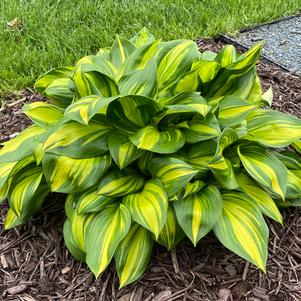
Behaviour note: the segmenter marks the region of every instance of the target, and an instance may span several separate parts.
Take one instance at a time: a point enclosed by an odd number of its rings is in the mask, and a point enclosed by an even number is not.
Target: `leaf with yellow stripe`
[[[100,72],[96,66],[88,64],[81,64],[83,65],[78,65],[73,74],[72,78],[76,89],[76,93],[77,99],[81,98],[85,96],[94,95],[98,95],[104,97],[110,97],[118,95],[119,93],[118,87],[115,81],[111,78],[103,73]]]
[[[256,44],[249,50],[242,55],[237,58],[234,62],[228,65],[221,69],[216,77],[211,81],[209,86],[206,87],[206,91],[205,96],[207,98],[217,97],[227,95],[227,90],[231,89],[232,86],[235,81],[246,73],[254,67],[259,58],[260,53],[262,46],[262,42]]]
[[[301,119],[291,115],[282,113],[277,111],[264,109],[259,109],[250,113],[247,117],[247,123],[248,133],[242,138],[247,140],[254,141],[268,147],[285,147],[298,140],[301,139]]]
[[[136,45],[137,47],[141,47],[145,45],[155,41],[155,39],[153,35],[149,33],[149,31],[144,27],[143,29],[139,31],[136,35],[131,38],[130,41]]]
[[[10,187],[11,183],[11,179],[8,180],[1,186],[0,191],[0,203],[6,200],[8,196],[8,194]]]
[[[196,71],[203,85],[204,84],[214,79],[220,69],[220,64],[214,61],[210,61],[202,59],[200,60],[195,62],[192,66],[192,70],[194,70]]]
[[[215,234],[223,245],[238,255],[252,263],[264,271],[266,270],[266,264],[268,249],[268,228],[262,215],[257,205],[252,205],[248,196],[245,194],[238,192],[228,192],[222,194],[223,205],[222,214],[220,218],[215,225],[213,229]]]
[[[299,170],[288,170],[287,186],[285,197],[285,199],[296,199],[301,198],[301,171]]]
[[[92,158],[80,159],[76,159],[65,156],[54,155],[47,152],[42,161],[43,170],[47,181],[52,191],[66,193],[80,192],[88,189],[98,183],[98,182],[108,169],[111,163],[111,157],[108,155]]]
[[[283,163],[275,156],[267,150],[259,146],[255,145],[240,145],[237,150],[241,161],[244,167],[249,174],[253,178],[261,185],[268,190],[278,195],[284,200],[287,184],[287,169]]]
[[[52,103],[60,107],[64,108],[68,106],[73,100],[75,95],[75,86],[73,80],[68,78],[58,78],[60,79],[56,79],[44,90],[43,95],[44,95],[49,99],[50,99]]]
[[[208,106],[207,101],[201,96],[197,93],[191,92],[182,92],[170,98],[163,98],[160,103],[164,105],[164,108],[167,110],[163,116],[170,115],[188,113],[197,113],[203,116],[206,116],[210,109],[210,106]]]
[[[175,247],[185,236],[185,235],[178,223],[175,212],[173,207],[169,202],[166,221],[161,231],[157,241],[159,244],[164,246],[169,251]]]
[[[155,59],[151,58],[147,64],[144,69],[135,70],[126,74],[122,76],[118,83],[121,95],[139,95],[151,97],[156,97],[157,91],[157,68]]]
[[[123,198],[123,204],[127,207],[131,214],[133,220],[147,229],[153,233],[157,239],[164,225],[166,220],[168,204],[168,200],[167,195],[163,186],[159,179],[153,179],[146,182],[144,186],[142,191],[134,193],[128,195]]]
[[[73,158],[84,158],[95,157],[101,155],[108,151],[108,148],[106,140],[107,135],[111,129],[108,125],[96,122],[90,122],[88,126],[73,121],[69,121],[62,124],[59,124],[51,130],[50,134],[44,143],[42,152],[48,152],[59,155],[66,156],[70,156]]]
[[[41,167],[29,167],[25,170],[22,170],[19,175],[13,182],[13,184],[11,187],[8,198],[9,204],[12,209],[19,218],[23,210],[27,207],[37,190],[42,180],[43,176],[43,171]]]
[[[67,107],[64,114],[66,118],[76,121],[82,124],[87,125],[92,118],[97,114],[105,115],[109,103],[116,99],[119,96],[110,97],[108,98],[95,95],[91,95],[82,98]]]
[[[240,189],[247,195],[254,200],[260,209],[262,213],[278,222],[282,224],[282,217],[274,201],[267,192],[262,189],[255,183],[246,175],[242,173],[237,176],[237,178]]]
[[[297,170],[301,170],[301,160],[300,156],[296,153],[291,151],[284,151],[278,152],[280,151],[274,151],[273,153],[288,169]]]
[[[235,96],[229,95],[227,95],[219,102],[219,106],[218,119],[220,123],[223,127],[233,127],[240,124],[246,117],[250,111],[255,109],[259,106],[258,105],[249,103],[250,102],[245,101],[242,99]]]
[[[37,138],[46,131],[46,130],[35,125],[33,125],[22,131],[19,135],[4,143],[4,147],[0,151],[0,163],[11,162],[20,160],[32,154],[35,147],[38,143]]]
[[[112,198],[119,197],[139,191],[143,188],[144,182],[144,178],[139,175],[135,174],[126,175],[126,174],[110,172],[111,173],[106,174],[104,178],[101,181],[98,188],[98,194],[104,195],[104,196]]]
[[[110,56],[112,63],[119,69],[121,69],[126,60],[126,59],[136,48],[136,46],[130,41],[122,37],[117,35],[111,49]]]
[[[80,214],[84,214],[102,211],[107,205],[112,203],[113,199],[98,194],[98,190],[94,188],[93,188],[86,191],[78,196],[76,196],[77,200],[77,213]]]
[[[158,178],[162,182],[165,189],[169,197],[173,196],[187,184],[198,172],[195,168],[181,160],[174,158],[169,158],[165,157],[163,158],[156,158],[151,161],[149,169],[152,174],[153,178]]]
[[[34,103],[25,104],[22,109],[23,112],[36,124],[42,127],[47,127],[55,125],[58,122],[63,118],[63,113],[62,109],[58,108],[57,106],[53,105],[43,102],[32,102]]]
[[[111,155],[113,159],[120,169],[124,168],[140,157],[145,153],[143,150],[139,149],[130,141],[128,137],[122,134],[117,132],[112,132],[108,137],[108,145],[110,152]]]
[[[110,262],[118,246],[128,233],[131,225],[131,217],[127,208],[123,204],[119,204],[109,206],[102,211],[94,215],[94,216],[87,226],[87,230],[85,240],[85,247],[87,255],[86,258],[86,263],[97,278],[102,272],[103,272]]]
[[[140,129],[150,124],[154,116],[160,112],[161,108],[154,100],[146,96],[134,95],[129,96],[121,97],[111,102],[108,107],[106,115],[109,123],[115,128],[127,134],[133,134]]]
[[[234,46],[232,45],[225,45],[216,56],[214,59],[214,60],[220,64],[222,68],[226,67],[229,65],[230,65],[236,61],[237,57],[236,50]]]
[[[198,119],[192,120],[188,122],[188,129],[184,128],[183,130],[185,134],[186,140],[189,143],[195,143],[207,140],[214,138],[219,137],[221,133],[220,127],[217,119],[214,114],[209,113],[204,119]]]
[[[175,153],[177,151],[185,144],[185,137],[180,129],[171,128],[163,131],[159,131],[159,129],[152,125],[149,125],[139,130],[133,135],[129,137],[130,141],[139,149],[141,149],[163,154]]]
[[[131,228],[125,237],[118,246],[114,255],[117,272],[119,278],[120,284],[119,289],[133,282],[142,276],[146,269],[151,255],[154,242],[152,238],[151,233],[142,227],[137,224],[133,224]]]
[[[49,192],[49,186],[44,183],[42,183],[38,188],[32,198],[26,202],[26,206],[23,206],[19,216],[14,212],[13,207],[9,209],[6,217],[4,226],[5,230],[7,230],[24,223],[40,209],[45,199]],[[11,188],[14,187],[14,183],[12,183]]]
[[[70,220],[66,219],[63,227],[63,231],[64,241],[69,251],[77,260],[84,261],[85,259],[85,254],[76,244],[72,235],[70,224]]]
[[[200,54],[197,46],[195,42],[188,40],[173,40],[175,41],[164,42],[160,43],[157,53],[156,53],[158,69],[158,92],[161,96],[169,94],[169,90],[175,85],[175,83],[184,72],[190,71],[192,64],[195,60],[199,58]]]
[[[201,238],[205,236],[213,227],[220,217],[222,209],[222,201],[220,193],[218,189],[214,185],[210,185],[200,191],[189,196],[185,198],[174,202],[174,206],[177,219],[181,227],[185,233],[189,238],[194,245],[195,246]]]
[[[189,182],[186,184],[184,188],[180,191],[179,195],[179,199],[182,199],[187,197],[195,193],[196,193],[206,186],[205,182],[204,182],[201,180],[194,180],[196,181]]]

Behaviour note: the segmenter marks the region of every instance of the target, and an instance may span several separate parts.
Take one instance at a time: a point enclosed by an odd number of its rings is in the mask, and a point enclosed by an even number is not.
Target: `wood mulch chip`
[[[144,276],[137,282],[119,291],[116,272],[112,264],[97,281],[84,264],[74,260],[65,247],[62,236],[62,227],[64,220],[63,198],[57,194],[51,194],[41,212],[24,225],[12,230],[0,232],[0,300],[22,300],[26,301],[43,300],[65,300],[82,301],[86,300],[153,301],[191,300],[196,301],[238,301],[242,300],[255,301],[267,300],[274,301],[301,301],[301,209],[291,208],[283,211],[284,227],[269,221],[270,231],[269,256],[266,274],[224,248],[211,233],[194,248],[187,240],[178,245],[171,253],[158,246],[155,248],[151,262]],[[275,94],[274,108],[301,117],[301,78],[262,61],[257,68],[265,88],[272,86]],[[28,90],[19,95],[8,98],[6,104],[0,111],[0,141],[6,141],[31,123],[20,111],[22,103],[45,100],[40,96]],[[223,43],[216,40],[197,41],[201,49],[218,50]],[[0,226],[2,230],[7,204],[1,204],[0,209]]]

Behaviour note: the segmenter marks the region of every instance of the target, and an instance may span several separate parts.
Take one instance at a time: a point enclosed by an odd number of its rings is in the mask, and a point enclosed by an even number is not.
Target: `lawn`
[[[295,13],[301,8],[301,0],[209,0],[205,1],[189,0],[169,0],[155,1],[129,0],[125,1],[107,0],[103,1],[89,0],[68,1],[58,0],[47,1],[43,0],[0,0],[0,94],[16,91],[28,86],[32,86],[38,75],[54,67],[74,63],[79,57],[89,53],[94,53],[99,47],[111,44],[115,34],[121,34],[127,37],[145,26],[155,35],[164,39],[208,37],[220,33],[234,33],[243,28],[260,23]]]

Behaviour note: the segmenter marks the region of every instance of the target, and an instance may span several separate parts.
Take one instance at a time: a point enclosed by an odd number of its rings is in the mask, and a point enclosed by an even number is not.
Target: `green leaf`
[[[197,170],[190,165],[178,159],[165,157],[166,158],[157,158],[152,160],[150,164],[150,169],[153,178],[158,178],[162,182],[167,193],[169,197],[173,196],[187,184],[191,180],[193,176],[197,174]]]
[[[301,139],[301,120],[296,117],[276,111],[264,109],[259,109],[250,113],[247,117],[247,123],[248,133],[243,138],[250,141],[254,141],[268,147],[285,147],[298,140]]]
[[[153,233],[157,239],[164,225],[166,220],[168,204],[168,200],[167,195],[163,186],[161,182],[157,179],[153,179],[146,182],[141,192],[130,194],[123,198],[123,204],[127,207],[131,214],[133,220],[147,229]]]
[[[107,111],[107,118],[109,123],[115,128],[127,134],[132,134],[139,130],[139,129],[149,125],[152,119],[161,109],[155,101],[150,98],[143,96],[135,95],[130,96],[122,97],[115,100],[109,104]]]
[[[124,168],[136,160],[140,157],[145,153],[143,150],[137,149],[137,147],[130,141],[128,137],[122,134],[117,132],[114,132],[108,136],[108,145],[110,152],[111,155],[113,159],[120,169]]]
[[[63,118],[63,113],[61,109],[53,105],[43,102],[32,102],[34,103],[25,104],[22,109],[22,110],[33,122],[39,126],[44,127],[49,127],[54,125]]]
[[[262,213],[278,222],[282,224],[282,217],[275,203],[271,197],[262,189],[247,176],[245,174],[241,173],[237,178],[239,185],[240,189],[247,195],[255,201]]]
[[[64,193],[69,193],[80,192],[88,189],[98,183],[98,182],[108,169],[111,163],[111,157],[108,155],[92,158],[80,159],[76,159],[65,156],[61,156],[53,154],[46,153],[42,162],[44,174],[49,185],[52,191]]]
[[[131,38],[130,41],[136,45],[137,47],[141,47],[147,44],[154,42],[155,40],[154,36],[148,32],[148,30],[144,27],[143,29],[139,31],[136,35]]]
[[[137,224],[134,224],[131,228],[128,233],[118,246],[114,257],[116,265],[117,272],[120,282],[120,288],[121,288],[133,282],[142,276],[147,267],[152,251],[153,245],[154,243],[150,233],[145,229]]]
[[[222,68],[224,68],[230,65],[236,61],[236,58],[237,56],[235,47],[232,45],[225,45],[221,50],[216,56],[214,60],[220,64]]]
[[[265,271],[266,267],[267,254],[268,250],[268,228],[258,206],[252,205],[247,195],[237,192],[228,192],[223,194],[222,193],[223,206],[222,215],[213,228],[215,234],[223,245],[238,255],[259,267],[261,270]]]
[[[159,131],[155,126],[149,125],[139,130],[133,135],[129,137],[132,143],[139,149],[148,150],[157,153],[165,154],[174,153],[180,149],[185,143],[185,137],[179,129],[169,129],[165,131]]]
[[[186,234],[195,246],[201,238],[205,236],[209,232],[220,217],[222,209],[222,202],[220,193],[218,189],[214,186],[210,185],[205,188],[204,189],[185,198],[174,202],[174,206],[177,219],[181,227]]]
[[[273,154],[261,147],[256,145],[245,145],[247,146],[240,145],[237,150],[241,161],[244,167],[251,176],[261,185],[265,188],[281,197],[284,201],[287,184],[287,170],[284,164],[275,156]]]
[[[108,207],[94,216],[93,217],[87,226],[87,230],[85,239],[86,259],[87,264],[97,278],[105,269],[110,262],[119,244],[126,236],[131,226],[131,217],[129,212],[124,205],[120,204],[121,205],[113,205]]]

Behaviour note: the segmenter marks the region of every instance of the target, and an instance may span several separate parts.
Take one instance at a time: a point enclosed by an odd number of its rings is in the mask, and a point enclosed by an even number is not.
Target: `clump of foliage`
[[[35,123],[4,145],[0,153],[0,200],[8,199],[9,208],[4,227],[8,229],[23,223],[39,210],[49,192],[66,193],[64,235],[67,247],[77,259],[85,261],[96,277],[102,273],[114,257],[121,287],[138,279],[146,269],[155,241],[170,250],[186,236],[196,245],[211,229],[224,246],[264,270],[267,257],[268,229],[263,214],[281,223],[283,221],[278,206],[298,205],[301,194],[301,160],[296,152],[289,152],[283,149],[290,145],[300,151],[301,119],[266,108],[272,101],[271,89],[263,93],[255,66],[260,54],[261,44],[256,45],[244,54],[238,54],[233,46],[227,45],[218,53],[207,51],[200,53],[194,41],[180,40],[165,42],[158,41],[144,29],[130,40],[118,36],[111,48],[103,48],[95,55],[87,56],[79,60],[76,65],[51,70],[37,80],[36,89],[48,97],[51,103],[37,102],[25,105],[23,111]]]

